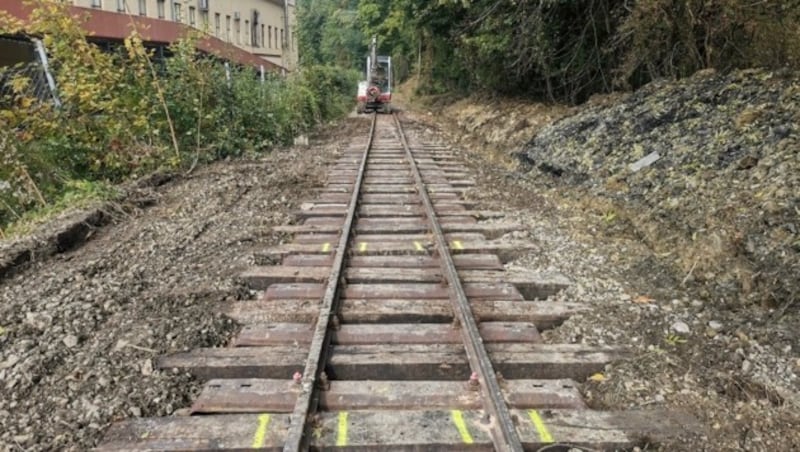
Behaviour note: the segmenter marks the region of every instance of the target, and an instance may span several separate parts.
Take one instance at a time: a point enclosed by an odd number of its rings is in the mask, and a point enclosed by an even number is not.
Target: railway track
[[[406,136],[397,115],[372,116],[369,134],[353,140],[332,168],[326,188],[298,214],[303,223],[277,228],[294,235],[293,242],[265,251],[263,258],[276,264],[252,268],[241,277],[262,294],[259,299],[237,303],[228,314],[244,325],[231,347],[195,350],[159,358],[158,367],[188,371],[207,382],[190,410],[193,415],[129,420],[111,426],[98,450],[235,450],[268,449],[289,451],[336,448],[344,450],[565,450],[574,447],[596,450],[631,448],[654,436],[679,434],[685,426],[676,416],[656,411],[610,412],[587,409],[576,384],[621,355],[619,350],[575,344],[544,344],[539,331],[554,327],[584,307],[577,304],[538,302],[569,284],[565,277],[506,272],[502,263],[531,248],[528,243],[505,240],[502,235],[522,227],[504,222],[501,213],[477,210],[461,194],[473,184],[448,147],[418,142]]]

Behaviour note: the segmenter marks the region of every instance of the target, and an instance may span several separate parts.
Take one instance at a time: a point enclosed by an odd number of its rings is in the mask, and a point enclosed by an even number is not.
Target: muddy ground
[[[219,305],[251,296],[234,278],[240,270],[252,264],[254,251],[288,238],[270,233],[270,226],[291,222],[291,212],[325,180],[325,163],[333,159],[339,144],[363,131],[364,121],[351,117],[303,147],[273,152],[262,159],[219,162],[131,196],[153,198],[153,206],[116,217],[115,223],[99,229],[82,248],[38,261],[0,283],[0,450],[84,450],[95,445],[111,422],[128,417],[177,414],[190,403],[199,386],[190,377],[152,370],[152,359],[162,354],[202,346],[223,346],[238,326],[216,313]],[[726,311],[680,283],[684,277],[639,239],[603,217],[602,201],[576,188],[552,185],[552,181],[521,172],[503,154],[502,132],[489,147],[479,126],[470,135],[448,114],[406,114],[415,132],[429,139],[454,142],[479,184],[467,196],[481,201],[481,208],[508,211],[510,218],[528,226],[517,237],[530,239],[538,248],[510,265],[565,273],[574,284],[551,301],[579,301],[596,308],[543,335],[548,341],[616,345],[632,350],[631,358],[610,365],[596,381],[580,382],[590,404],[597,409],[680,408],[696,416],[705,432],[702,440],[651,443],[646,450],[797,450],[800,446],[796,397],[798,368],[796,319],[784,317],[773,323],[767,340],[761,339],[771,312],[763,310]],[[548,117],[516,127],[535,129],[571,112],[542,109]],[[495,120],[490,127],[502,127],[503,121]]]

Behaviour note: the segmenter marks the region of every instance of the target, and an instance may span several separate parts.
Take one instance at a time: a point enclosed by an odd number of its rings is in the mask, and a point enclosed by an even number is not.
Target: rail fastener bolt
[[[473,391],[477,391],[479,389],[480,385],[478,374],[477,372],[472,372],[469,379],[468,384],[469,389]]]
[[[329,380],[326,372],[322,372],[319,377],[319,380],[318,385],[319,389],[323,391],[327,391],[330,390],[330,382]]]

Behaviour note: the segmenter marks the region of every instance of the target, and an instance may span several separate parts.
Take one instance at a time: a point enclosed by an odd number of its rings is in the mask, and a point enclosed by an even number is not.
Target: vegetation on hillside
[[[14,35],[22,32],[42,37],[49,54],[62,108],[34,93],[37,82],[27,72],[8,67],[3,75],[9,82],[0,103],[0,237],[4,226],[23,218],[27,211],[58,205],[62,199],[110,192],[102,187],[161,167],[190,168],[199,162],[266,150],[275,145],[291,143],[294,137],[324,120],[343,114],[350,106],[355,78],[354,73],[323,65],[309,66],[287,78],[268,73],[263,83],[253,68],[232,68],[229,78],[222,61],[197,53],[195,43],[200,35],[188,36],[171,46],[172,57],[163,62],[155,62],[137,34],[132,34],[116,54],[106,52],[87,41],[79,21],[68,14],[65,3],[51,0],[39,0],[27,25],[5,15],[0,16],[0,34]]]
[[[699,0],[300,0],[302,54],[313,61],[328,61],[349,66],[362,60],[369,35],[378,34],[382,52],[389,52],[396,58],[398,75],[402,79],[410,70],[420,76],[420,88],[428,94],[479,89],[503,93],[570,102],[579,102],[596,93],[639,86],[654,79],[685,77],[699,70],[712,68],[723,71],[756,66],[774,68],[800,66],[800,3],[788,1]]]

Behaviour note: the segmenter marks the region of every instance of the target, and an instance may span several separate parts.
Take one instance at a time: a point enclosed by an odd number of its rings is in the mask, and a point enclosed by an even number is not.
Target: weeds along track
[[[187,371],[207,382],[187,416],[127,420],[111,426],[99,450],[235,450],[266,449],[290,451],[340,448],[344,450],[564,450],[574,447],[595,450],[631,448],[663,435],[676,435],[686,431],[685,418],[660,411],[612,412],[588,409],[576,385],[622,354],[621,350],[576,344],[544,344],[539,331],[555,327],[584,306],[540,301],[569,284],[566,278],[528,272],[509,274],[502,264],[532,247],[528,243],[504,239],[503,235],[523,227],[505,222],[499,212],[477,210],[461,194],[473,184],[448,146],[421,142],[405,132],[397,115],[372,116],[368,133],[353,139],[330,171],[328,182],[316,199],[296,214],[303,222],[277,228],[294,236],[294,242],[264,251],[263,259],[280,264],[253,268],[241,276],[261,297],[234,304],[227,313],[245,326],[228,348],[202,349],[161,357],[158,367]]]

